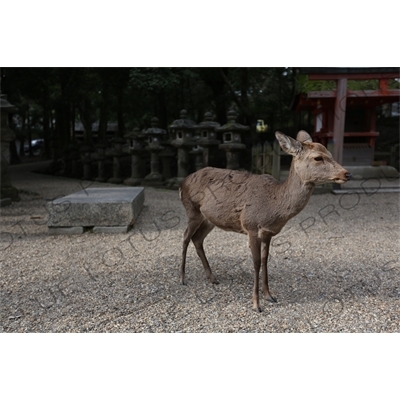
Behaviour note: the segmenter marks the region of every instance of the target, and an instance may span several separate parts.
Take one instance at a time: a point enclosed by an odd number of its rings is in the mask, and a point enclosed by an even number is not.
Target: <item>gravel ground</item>
[[[261,299],[262,314],[252,311],[251,296],[253,278],[251,257],[245,236],[214,229],[205,241],[205,251],[220,285],[208,284],[203,268],[192,244],[188,248],[186,286],[179,285],[179,270],[183,233],[186,226],[186,214],[176,191],[145,188],[145,205],[132,230],[125,234],[92,234],[53,236],[47,234],[45,201],[81,190],[86,187],[104,187],[113,185],[46,176],[29,172],[34,164],[11,167],[13,183],[21,192],[21,201],[1,209],[0,257],[1,327],[2,332],[400,332],[399,193],[348,194],[344,195],[314,194],[304,210],[289,222],[280,234],[273,240],[269,265],[270,289],[279,301],[275,305]]]

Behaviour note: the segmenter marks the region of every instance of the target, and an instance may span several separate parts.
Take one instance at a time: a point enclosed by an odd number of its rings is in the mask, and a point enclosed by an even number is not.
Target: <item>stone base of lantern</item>
[[[179,189],[180,185],[185,178],[177,177],[176,177],[167,181],[166,186],[167,188],[172,189]]]
[[[1,189],[1,193],[0,197],[1,199],[5,199],[7,198],[12,200],[10,201],[20,201],[20,198],[18,189],[15,188],[11,186],[12,187],[2,187]]]
[[[111,177],[113,178],[108,179],[107,183],[108,181],[108,183],[119,184],[123,182],[123,178],[117,178]]]
[[[5,156],[6,151],[1,155],[0,182],[1,195],[0,196],[1,199],[8,198],[14,201],[20,201],[19,192],[16,188],[12,186],[12,184],[10,176],[9,163],[7,160],[7,153]],[[4,143],[2,143],[0,149],[3,150],[5,149]]]
[[[139,186],[141,183],[141,179],[139,178],[128,178],[124,180],[123,183],[128,186]]]
[[[8,206],[12,204],[12,202],[10,198],[3,198],[1,199],[0,200],[0,208]]]
[[[159,173],[151,173],[145,177],[141,182],[141,185],[144,186],[159,187],[163,187],[165,184],[164,177]]]
[[[122,154],[118,152],[114,152],[113,157],[113,176],[106,182],[116,184],[120,184],[123,182],[123,178],[121,176],[121,160]]]
[[[91,164],[88,162],[84,162],[83,169],[83,175],[82,179],[85,180],[90,180],[92,179],[91,170]]]
[[[107,180],[105,177],[105,158],[102,156],[98,156],[94,158],[97,160],[98,170],[98,175],[94,180],[98,182],[106,182]]]
[[[97,182],[106,182],[107,180],[106,178],[102,177],[96,177],[94,180]]]

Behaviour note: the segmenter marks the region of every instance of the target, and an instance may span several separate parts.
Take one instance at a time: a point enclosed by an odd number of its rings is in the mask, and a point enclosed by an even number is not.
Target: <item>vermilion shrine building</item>
[[[297,96],[292,108],[297,111],[304,110],[311,111],[315,119],[314,124],[313,140],[330,147],[334,157],[340,164],[348,166],[355,165],[372,165],[374,158],[375,139],[380,135],[376,130],[376,112],[377,106],[400,101],[400,89],[388,89],[388,84],[390,79],[400,78],[400,68],[300,68],[300,73],[308,75],[309,80],[336,80],[336,90],[318,91],[312,91]],[[374,90],[348,90],[348,80],[378,80],[378,88]]]

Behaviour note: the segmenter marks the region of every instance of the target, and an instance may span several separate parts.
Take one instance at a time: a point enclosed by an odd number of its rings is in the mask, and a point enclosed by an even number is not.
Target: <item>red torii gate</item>
[[[333,156],[336,161],[343,164],[343,151],[344,137],[362,137],[367,139],[367,143],[373,154],[376,137],[380,135],[376,130],[376,105],[400,101],[400,89],[388,89],[388,83],[390,79],[400,78],[400,68],[300,68],[300,73],[307,74],[310,80],[336,80],[336,90],[314,91],[298,96],[294,105],[295,111],[306,110],[311,110],[316,119],[313,138],[326,146],[329,140],[333,139]],[[346,110],[356,110],[357,108],[366,111],[357,117],[363,120],[354,131],[345,130],[345,122]],[[348,80],[373,80],[379,81],[378,90],[348,90],[347,86]]]

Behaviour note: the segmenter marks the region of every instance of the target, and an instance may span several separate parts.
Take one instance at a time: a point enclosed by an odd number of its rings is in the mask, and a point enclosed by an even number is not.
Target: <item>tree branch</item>
[[[234,88],[225,74],[222,67],[221,69],[220,67],[220,72],[223,79],[228,88],[228,89],[234,100],[243,114],[251,121],[255,120],[254,119],[254,115],[243,103],[240,98],[235,92]]]

